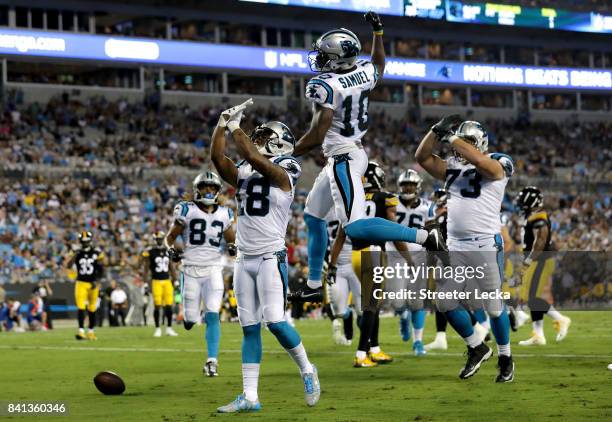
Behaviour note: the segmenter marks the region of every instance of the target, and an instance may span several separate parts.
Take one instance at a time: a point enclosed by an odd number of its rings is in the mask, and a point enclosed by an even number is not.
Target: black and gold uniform
[[[546,312],[552,300],[552,279],[555,267],[555,259],[549,254],[541,254],[529,264],[523,276],[521,294],[521,299],[529,303],[530,308],[539,311]],[[541,227],[547,227],[547,233],[543,250],[541,251],[552,251],[552,233],[550,220],[546,211],[539,210],[527,216],[524,227],[523,240],[523,248],[526,257],[533,250],[534,244],[536,238],[535,234]]]
[[[81,244],[81,249],[69,257],[67,268],[71,268],[75,265],[77,274],[75,286],[75,302],[77,307],[79,332],[76,336],[77,340],[83,340],[87,338],[94,341],[96,338],[94,334],[95,320],[99,294],[99,286],[98,282],[102,277],[104,273],[104,265],[105,255],[101,249],[92,246],[92,240],[93,236],[90,232],[84,231],[79,234],[79,240]],[[86,309],[88,313],[89,323],[89,330],[85,338],[84,329],[85,313]]]
[[[171,327],[172,321],[172,309],[174,301],[174,290],[171,278],[171,257],[169,251],[164,245],[165,232],[158,231],[153,234],[154,245],[150,248],[142,253],[142,258],[144,262],[145,280],[150,276],[151,282],[151,288],[154,304],[154,323],[159,332],[160,325],[160,321],[162,306],[169,327]],[[161,333],[156,333],[157,337]]]
[[[149,272],[151,276],[153,300],[155,306],[165,306],[172,305],[173,301],[173,287],[170,276],[170,257],[168,251],[165,247],[161,247],[155,246],[143,252],[142,257],[146,259],[148,263]]]

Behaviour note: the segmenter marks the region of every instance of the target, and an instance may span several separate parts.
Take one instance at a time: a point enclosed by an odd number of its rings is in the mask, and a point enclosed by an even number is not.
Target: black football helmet
[[[520,191],[516,198],[515,203],[519,210],[527,215],[534,210],[542,207],[543,203],[543,195],[540,189],[534,186],[527,186]]]
[[[371,190],[377,190],[379,191],[383,189],[385,185],[385,172],[376,162],[370,161],[364,174],[363,179],[363,186],[366,191]]]
[[[82,248],[87,249],[91,247],[92,242],[93,238],[93,234],[91,232],[87,231],[82,231],[81,233],[80,231],[78,238]]]
[[[155,243],[156,246],[161,247],[162,247],[164,242],[165,234],[163,231],[156,231],[153,235],[153,239]]]

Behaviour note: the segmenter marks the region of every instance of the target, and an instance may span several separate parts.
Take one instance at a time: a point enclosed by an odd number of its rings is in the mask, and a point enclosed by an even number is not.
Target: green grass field
[[[474,378],[462,382],[457,375],[464,361],[462,341],[453,334],[449,335],[449,351],[417,358],[412,355],[409,343],[402,343],[399,337],[397,319],[386,318],[381,321],[382,347],[396,358],[392,364],[368,369],[351,368],[354,347],[335,346],[331,339],[330,321],[301,321],[296,324],[312,360],[319,368],[322,390],[321,400],[315,408],[308,408],[303,401],[302,385],[298,371],[291,360],[268,332],[264,333],[264,354],[260,383],[261,413],[246,415],[216,415],[215,408],[233,399],[241,390],[240,346],[241,334],[238,324],[222,324],[220,367],[221,377],[205,378],[201,371],[204,358],[203,327],[195,327],[190,333],[178,326],[179,338],[152,338],[152,328],[105,328],[97,330],[98,342],[76,342],[73,329],[58,329],[52,332],[26,333],[0,333],[0,400],[67,401],[71,415],[66,420],[149,421],[188,421],[224,418],[251,418],[267,421],[360,421],[543,420],[612,420],[612,372],[606,369],[612,361],[612,312],[570,312],[573,323],[568,338],[556,345],[550,320],[545,321],[548,346],[537,348],[521,348],[514,343],[529,336],[530,327],[525,326],[511,336],[516,366],[515,383],[495,385],[496,358],[488,361]],[[96,390],[91,378],[100,370],[112,370],[121,375],[128,386],[123,396],[104,396]],[[433,318],[428,317],[425,340],[430,341],[433,336]],[[56,421],[64,418],[46,417]]]

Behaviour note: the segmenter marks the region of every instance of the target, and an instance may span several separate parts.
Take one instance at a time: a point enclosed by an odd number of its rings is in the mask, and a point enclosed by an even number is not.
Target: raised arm
[[[305,154],[314,148],[322,144],[324,140],[325,135],[331,126],[333,118],[333,109],[325,107],[315,103],[314,108],[314,113],[312,118],[311,125],[307,132],[299,139],[294,150],[294,156],[300,156]]]
[[[494,180],[499,180],[503,178],[505,174],[505,171],[501,163],[497,160],[491,158],[479,150],[472,144],[457,136],[454,136],[450,138],[451,147],[466,160],[475,166],[479,173],[486,178]]]
[[[378,71],[379,81],[383,77],[385,65],[385,52],[383,40],[383,24],[381,19],[377,13],[370,11],[364,15],[366,21],[371,24],[373,32],[373,36],[371,56],[371,61],[376,67]]]
[[[225,135],[225,126],[220,126],[221,122],[221,119],[213,131],[211,150],[211,156],[213,164],[219,173],[222,179],[231,185],[237,187],[238,172],[235,163],[230,158],[225,155],[225,146],[226,142]]]
[[[446,162],[432,152],[437,140],[439,142],[448,138],[459,125],[463,121],[459,115],[452,115],[443,118],[431,128],[431,129],[425,136],[417,149],[415,156],[418,163],[430,174],[434,177],[440,180],[445,180],[446,176]]]
[[[293,188],[286,171],[280,166],[269,160],[269,158],[261,154],[249,137],[245,134],[241,128],[232,126],[232,137],[236,143],[239,155],[245,159],[251,166],[272,183],[284,191],[289,191]]]

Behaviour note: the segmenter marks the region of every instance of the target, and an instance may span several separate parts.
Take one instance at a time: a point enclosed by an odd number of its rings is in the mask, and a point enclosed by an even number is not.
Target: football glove
[[[377,13],[372,11],[368,11],[364,16],[365,20],[370,23],[374,32],[379,32],[383,31],[383,24],[381,19]]]
[[[463,121],[460,115],[455,114],[453,115],[447,116],[442,119],[431,128],[431,131],[435,134],[438,141],[448,142],[450,136],[458,127]]]
[[[253,104],[252,98],[250,98],[243,103],[226,110],[222,112],[219,121],[218,125],[221,127],[226,127],[230,121],[235,121],[239,123],[243,115],[244,110],[249,106]]]
[[[236,256],[237,252],[237,249],[235,244],[233,243],[228,243],[227,245],[227,249],[229,256]]]
[[[173,247],[172,247],[168,249],[168,253],[170,258],[173,262],[178,262],[182,259],[182,255],[180,251]]]
[[[326,277],[326,281],[328,285],[332,285],[336,283],[336,279],[337,267],[334,265],[329,264],[327,268]]]

